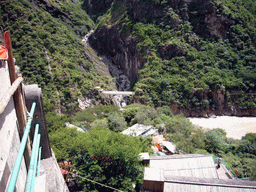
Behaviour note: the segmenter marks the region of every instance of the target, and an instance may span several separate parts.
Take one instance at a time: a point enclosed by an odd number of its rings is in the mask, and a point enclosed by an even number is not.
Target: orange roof
[[[4,46],[0,45],[0,60],[7,60],[8,58],[8,52],[6,48]]]
[[[160,150],[164,149],[158,144],[155,144],[156,147]]]

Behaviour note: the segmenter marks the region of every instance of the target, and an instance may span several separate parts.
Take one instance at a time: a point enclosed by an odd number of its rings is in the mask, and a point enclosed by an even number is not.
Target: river
[[[224,129],[227,133],[227,137],[230,137],[236,139],[240,139],[247,133],[256,133],[256,117],[244,117],[226,116],[218,116],[215,118],[189,118],[190,121],[195,125],[199,125],[200,127],[213,129],[214,128],[220,128]]]

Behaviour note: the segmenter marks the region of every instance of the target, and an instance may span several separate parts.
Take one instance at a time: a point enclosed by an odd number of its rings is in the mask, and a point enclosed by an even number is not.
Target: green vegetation
[[[27,0],[17,1],[19,0],[8,0],[0,2],[1,7],[0,14],[0,23],[4,30],[9,30],[11,34],[12,45],[14,54],[17,64],[20,68],[26,84],[37,83],[42,89],[46,110],[52,111],[58,109],[62,113],[71,113],[79,109],[77,99],[79,97],[95,98],[100,101],[100,97],[94,87],[99,85],[103,88],[112,88],[113,84],[110,77],[106,77],[102,71],[97,70],[92,61],[87,59],[85,52],[85,46],[81,42],[82,36],[94,27],[94,23],[81,8],[81,1],[77,0],[73,1],[63,1],[61,0],[51,1],[50,6],[44,2],[39,2],[35,1],[34,4]]]
[[[136,49],[143,57],[146,61],[143,68],[139,71],[138,80],[133,87],[140,102],[151,105],[156,107],[166,105],[176,104],[180,107],[201,110],[217,110],[215,94],[220,89],[225,97],[227,92],[240,91],[244,93],[255,92],[256,66],[256,47],[256,27],[255,2],[247,0],[238,1],[234,0],[226,0],[206,1],[200,4],[193,2],[190,3],[159,0],[138,1],[131,3],[119,0],[115,0],[106,14],[99,19],[99,24],[96,30],[95,34],[105,26],[109,28],[116,28],[119,32],[120,38],[124,39],[128,36],[138,42]],[[239,104],[234,97],[225,98],[224,106],[229,109],[233,106],[240,108],[255,109],[255,96],[246,97],[242,94]],[[91,39],[101,41],[101,36],[95,36]],[[127,46],[129,46],[129,42],[127,39]],[[116,16],[118,12],[119,17]]]
[[[36,83],[42,88],[47,122],[51,145],[59,162],[68,159],[73,161],[73,170],[78,171],[79,175],[125,191],[133,190],[132,184],[141,183],[143,166],[139,162],[138,154],[147,151],[151,153],[151,138],[135,138],[121,134],[121,131],[137,123],[155,126],[170,141],[176,144],[178,150],[188,153],[207,153],[223,157],[234,170],[238,170],[239,177],[250,177],[256,180],[256,135],[249,133],[240,140],[234,140],[226,137],[226,133],[221,129],[205,130],[194,126],[182,115],[174,116],[169,107],[173,105],[183,108],[201,111],[206,110],[216,110],[217,98],[213,95],[221,91],[225,98],[225,106],[231,109],[234,105],[240,109],[256,109],[256,99],[251,93],[256,91],[255,85],[256,75],[256,15],[255,1],[249,0],[224,0],[206,1],[201,4],[172,1],[168,0],[138,0],[134,1],[112,0],[51,0],[47,1],[27,0],[5,0],[0,2],[0,25],[2,30],[10,30],[14,56],[25,80],[25,84]],[[105,100],[94,87],[99,86],[104,89],[110,89],[114,87],[112,78],[106,76],[95,63],[92,57],[91,50],[88,46],[81,43],[82,37],[90,30],[96,27],[95,35],[103,26],[107,29],[115,27],[118,35],[117,39],[122,39],[122,44],[129,46],[131,41],[127,44],[126,39],[132,39],[136,44],[135,55],[141,55],[145,61],[144,66],[132,83],[137,99],[142,103],[147,105],[135,104],[127,106],[123,111],[112,105],[104,106]],[[94,107],[78,112],[78,97],[85,97],[90,98]],[[81,185],[85,191],[103,191],[102,187],[93,183],[79,179]],[[82,133],[64,126],[67,121],[87,131]],[[94,35],[92,38],[103,45],[100,38]],[[213,19],[217,24],[204,22]],[[56,111],[68,115],[57,116]],[[81,7],[85,9],[92,19],[83,11]]]
[[[95,114],[101,109],[101,106],[86,110],[88,111],[84,114],[91,117],[95,116],[93,123],[94,123],[106,116],[109,121],[105,127],[91,128],[89,132],[80,133],[74,129],[68,129],[64,127],[63,119],[58,118],[59,121],[52,121],[48,122],[53,128],[57,127],[59,129],[51,130],[50,135],[51,145],[59,162],[68,159],[72,161],[74,166],[73,169],[81,176],[124,191],[133,190],[133,184],[139,183],[142,184],[143,180],[143,165],[140,164],[139,153],[144,152],[149,152],[152,154],[150,147],[151,139],[139,138],[141,137],[136,138],[122,134],[118,132],[114,132],[109,129],[120,131],[120,128],[124,129],[126,122],[124,118],[120,120],[117,112],[113,113],[111,107],[103,112],[105,115]],[[80,178],[77,178],[83,189],[83,191],[101,191],[106,189],[101,186]],[[82,124],[85,120],[81,118],[82,114],[80,112],[76,117],[76,123],[80,119]],[[124,127],[120,127],[121,125],[113,123],[116,118],[121,122]]]
[[[53,121],[48,117],[48,123],[52,128],[50,134],[50,138],[52,147],[58,160],[61,161],[69,159],[74,162],[74,170],[77,170],[80,175],[87,178],[116,188],[122,190],[132,190],[132,184],[141,183],[143,176],[143,166],[139,164],[138,154],[142,152],[149,152],[152,156],[153,154],[149,146],[153,145],[151,137],[144,138],[140,137],[135,138],[121,134],[121,131],[137,123],[154,126],[171,142],[177,145],[177,151],[181,151],[185,153],[202,153],[211,154],[215,157],[219,156],[225,159],[234,172],[238,170],[238,177],[249,177],[255,180],[256,134],[249,133],[240,140],[236,140],[226,137],[226,132],[220,128],[207,130],[192,125],[190,121],[181,115],[173,115],[170,108],[166,106],[155,108],[148,106],[138,104],[128,105],[122,112],[113,106],[96,106],[76,114],[73,123],[79,125],[83,124],[88,130],[84,133],[78,132],[74,129],[68,129],[64,127],[64,121],[69,121],[73,120],[65,117],[56,117],[58,121]],[[85,191],[99,191],[104,189],[100,186],[80,178],[78,179]]]
[[[244,93],[255,92],[256,67],[255,30],[255,10],[253,1],[218,0],[211,2],[206,1],[201,5],[185,2],[178,4],[172,1],[137,1],[131,4],[127,1],[114,0],[110,1],[83,1],[77,0],[73,1],[51,0],[49,5],[44,2],[36,2],[32,5],[28,0],[17,1],[13,0],[1,1],[1,24],[5,30],[11,30],[14,55],[27,83],[38,83],[43,89],[44,99],[47,106],[52,106],[56,108],[46,107],[47,111],[56,110],[71,114],[78,109],[77,98],[82,96],[91,98],[95,97],[94,104],[100,104],[103,99],[94,88],[96,84],[104,88],[113,88],[113,81],[98,70],[84,52],[85,45],[81,44],[81,37],[94,27],[94,23],[81,8],[83,7],[97,23],[96,32],[105,24],[108,28],[118,26],[119,37],[128,36],[137,42],[137,51],[142,55],[146,62],[143,69],[139,72],[137,80],[132,85],[140,102],[151,105],[159,106],[176,104],[180,107],[201,110],[216,110],[216,99],[213,94],[222,89],[225,99],[225,107],[230,109],[234,106],[243,109],[256,109],[255,97],[245,95],[228,97],[226,92],[240,91]],[[222,28],[205,23],[208,12],[215,16],[218,22],[218,17],[223,19],[220,24]],[[216,34],[210,33],[217,30]]]
[[[99,105],[92,108],[88,108],[80,112],[79,112],[75,115],[73,124],[80,126],[80,125],[84,127],[85,129],[89,129],[92,127],[104,127],[108,126],[108,122],[112,121],[107,119],[110,113],[113,120],[116,117],[114,116],[118,116],[119,108],[116,106],[110,105],[106,106],[102,105]]]
[[[144,152],[150,150],[147,142],[145,139],[135,138],[118,133],[112,132],[106,129],[93,129],[88,134],[81,137],[83,144],[80,149],[84,151],[79,158],[78,156],[76,163],[76,167],[79,167],[79,171],[81,175],[92,178],[94,180],[124,191],[133,190],[132,184],[141,183],[142,185],[143,179],[143,166],[139,164],[139,153]],[[90,191],[95,190],[100,191],[107,189],[97,185],[93,184],[90,182],[83,182],[85,191]]]

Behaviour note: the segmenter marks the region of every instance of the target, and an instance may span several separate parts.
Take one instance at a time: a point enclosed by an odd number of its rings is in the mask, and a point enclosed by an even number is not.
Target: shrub
[[[127,124],[124,117],[120,114],[116,112],[115,112],[113,113],[112,113],[109,115],[107,119],[108,119],[108,123],[109,129],[116,132],[120,132],[124,130],[125,129]]]

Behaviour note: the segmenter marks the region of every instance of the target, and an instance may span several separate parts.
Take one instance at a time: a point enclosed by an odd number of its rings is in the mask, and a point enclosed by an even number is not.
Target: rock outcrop
[[[229,31],[231,25],[234,24],[234,21],[226,15],[220,12],[219,7],[215,5],[214,0],[192,0],[191,4],[189,6],[189,14],[191,18],[193,13],[193,18],[197,18],[197,20],[191,22],[197,33],[203,36],[209,37],[213,37],[218,36],[223,40],[226,36],[228,31]]]
[[[93,37],[89,38],[90,43],[93,48],[97,50],[100,55],[105,55],[111,63],[107,63],[107,65],[111,65],[114,70],[111,71],[114,73],[118,73],[118,75],[112,75],[117,79],[117,84],[123,84],[122,81],[127,77],[130,82],[136,77],[139,71],[143,66],[145,62],[143,58],[137,50],[135,46],[139,43],[125,34],[121,35],[119,33],[122,26],[123,25],[119,24],[118,25],[114,25],[109,28],[106,26],[102,26],[97,29],[93,35]],[[118,90],[126,90],[130,87],[126,85],[124,86],[118,86]],[[119,72],[115,69],[119,69]],[[112,66],[116,66],[115,68]]]
[[[236,100],[240,97],[244,97],[244,96],[249,94],[250,93],[245,93],[233,92],[229,93],[223,90],[220,89],[212,92],[209,92],[201,93],[200,97],[203,99],[212,101],[209,106],[204,108],[203,106],[196,108],[190,105],[189,105],[185,107],[181,107],[178,103],[170,105],[171,109],[172,109],[174,114],[183,114],[184,116],[191,117],[204,117],[206,118],[211,117],[216,115],[221,116],[221,115],[230,116],[250,117],[254,117],[256,116],[256,112],[255,108],[250,108],[241,106]],[[252,100],[256,101],[255,93],[254,95],[252,92],[251,96]],[[193,97],[192,95],[191,98]]]

